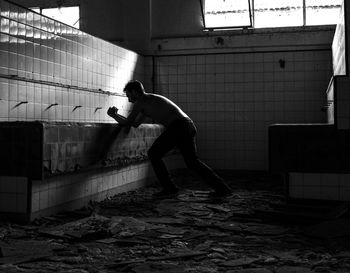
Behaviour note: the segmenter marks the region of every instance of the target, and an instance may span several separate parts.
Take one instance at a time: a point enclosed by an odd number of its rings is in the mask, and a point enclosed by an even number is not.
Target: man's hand
[[[113,107],[109,107],[109,110],[108,108],[107,113],[109,116],[114,118],[116,115],[118,111],[118,107],[117,109],[114,105]]]

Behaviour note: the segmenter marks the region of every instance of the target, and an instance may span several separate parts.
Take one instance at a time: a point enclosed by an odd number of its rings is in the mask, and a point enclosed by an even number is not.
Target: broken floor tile
[[[164,234],[157,237],[160,239],[173,239],[182,238],[182,235],[165,234]]]
[[[148,262],[141,265],[138,265],[134,267],[131,268],[132,272],[139,273],[165,273],[163,272],[172,273],[181,273],[185,272],[185,267],[182,265],[173,264],[167,263],[154,263]]]
[[[296,267],[290,266],[281,266],[283,267],[276,268],[275,272],[278,273],[310,273],[315,272],[310,269],[306,267],[294,266]]]
[[[222,254],[226,254],[226,252],[223,248],[219,248],[213,247],[215,248],[211,248],[211,250]]]
[[[261,236],[268,235],[278,235],[287,233],[289,230],[288,228],[280,227],[281,226],[276,226],[261,224],[251,224],[246,228],[244,230],[245,232],[249,232],[249,233],[257,235],[263,235]]]
[[[125,246],[140,245],[149,244],[149,242],[139,240],[125,239],[107,238],[105,239],[97,240],[95,241],[99,243],[110,244],[116,244]]]
[[[270,270],[265,268],[249,268],[245,269],[233,270],[229,270],[225,273],[272,273],[274,272]]]
[[[299,260],[297,250],[289,250],[291,251],[286,250],[268,249],[264,249],[263,252],[281,260],[286,261],[295,261]]]
[[[146,262],[146,259],[138,258],[140,259],[131,259],[122,261],[107,265],[106,267],[110,269],[119,269],[123,266],[133,264],[143,263]]]
[[[199,266],[194,266],[186,267],[186,273],[217,273],[218,271],[218,269],[210,266],[205,266],[197,265]]]
[[[323,222],[319,224],[308,227],[304,229],[304,234],[311,237],[326,238],[334,238],[339,237],[350,236],[350,219],[337,219],[329,221]]]
[[[274,264],[278,262],[279,260],[277,258],[273,257],[267,257],[269,258],[265,258],[261,263],[266,264]]]
[[[202,237],[209,236],[209,233],[207,232],[202,232],[190,230],[187,232],[190,234],[185,235],[182,239],[186,241],[197,240]]]
[[[234,267],[250,265],[262,259],[260,258],[252,258],[244,257],[246,258],[235,259],[224,262],[220,264],[221,266],[228,267]]]
[[[29,240],[23,241],[16,240],[12,240],[5,243],[0,241],[0,245],[2,252],[3,256],[0,260],[0,264],[17,264],[35,261],[53,255],[52,246],[50,242],[46,241]]]
[[[178,228],[170,226],[165,226],[167,227],[162,227],[157,229],[157,232],[170,234],[175,235],[182,235],[187,232],[185,231],[187,230],[181,229],[183,228]]]
[[[222,254],[215,252],[208,254],[208,256],[210,259],[223,260],[227,260],[227,257]]]
[[[207,204],[206,207],[211,209],[217,212],[221,212],[226,213],[230,212],[231,210],[222,206],[210,204]]]
[[[162,217],[150,217],[148,218],[140,218],[139,220],[149,223],[154,224],[162,224],[179,225],[185,225],[185,220],[180,218]]]
[[[132,217],[125,217],[115,216],[110,219],[109,230],[111,234],[116,235],[127,232],[131,235],[137,234],[145,231],[158,228],[157,226],[150,224],[138,219],[136,219]]]
[[[202,243],[197,245],[194,249],[198,251],[202,251],[209,250],[214,242],[215,241],[208,240]]]
[[[110,222],[109,218],[97,215],[81,219],[61,225],[53,227],[46,228],[39,230],[39,233],[43,235],[47,235],[64,239],[84,239],[88,238],[106,236],[108,233],[108,226]]]
[[[166,260],[183,259],[187,259],[192,258],[198,256],[202,256],[207,254],[207,252],[199,251],[182,251],[184,252],[180,253],[169,255],[157,257],[149,257],[146,259],[154,261]]]
[[[222,223],[214,225],[217,228],[221,230],[228,231],[236,232],[238,233],[244,231],[242,230],[246,230],[246,226],[235,222],[227,222],[229,221]]]

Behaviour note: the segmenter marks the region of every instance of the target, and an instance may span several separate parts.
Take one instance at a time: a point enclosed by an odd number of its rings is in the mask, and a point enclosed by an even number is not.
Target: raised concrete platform
[[[36,122],[2,122],[0,126],[0,146],[1,150],[0,159],[0,213],[16,220],[25,221],[31,220],[40,215],[47,215],[63,209],[71,209],[86,205],[90,200],[99,201],[111,195],[147,185],[150,181],[154,182],[155,178],[151,167],[147,160],[147,151],[154,141],[161,133],[163,129],[160,125],[150,124],[144,124],[137,128],[123,128],[115,124],[58,123]]]

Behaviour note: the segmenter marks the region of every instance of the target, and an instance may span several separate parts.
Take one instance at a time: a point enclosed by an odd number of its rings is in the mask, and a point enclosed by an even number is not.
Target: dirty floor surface
[[[160,189],[152,187],[111,197],[103,202],[90,204],[90,207],[38,219],[31,224],[23,225],[8,223],[0,223],[0,272],[69,272],[73,273],[98,272],[165,272],[169,273],[182,272],[212,272],[273,273],[336,272],[350,272],[350,221],[346,204],[338,202],[324,202],[287,200],[282,193],[282,185],[279,179],[265,175],[256,175],[224,176],[234,191],[234,195],[222,200],[213,200],[208,197],[208,189],[195,177],[189,174],[175,176],[176,182],[181,188],[180,194],[173,198],[158,200],[152,199],[152,194]]]

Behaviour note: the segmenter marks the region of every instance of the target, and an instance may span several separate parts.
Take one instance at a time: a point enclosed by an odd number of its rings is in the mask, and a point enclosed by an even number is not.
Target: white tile
[[[0,192],[5,193],[16,193],[17,179],[16,177],[10,176],[1,176],[0,179]]]
[[[304,186],[303,189],[303,198],[309,199],[307,198],[314,199],[321,199],[321,188],[318,186]]]
[[[16,192],[19,194],[27,194],[28,188],[28,181],[27,177],[16,177]]]
[[[40,199],[39,192],[35,192],[32,194],[31,207],[31,211],[34,212],[39,210]]]
[[[340,174],[338,175],[339,179],[338,177],[339,181],[339,185],[341,188],[346,187],[350,187],[350,174]]]
[[[339,185],[339,178],[338,174],[334,173],[322,173],[320,174],[320,178],[321,182],[320,183],[321,187],[338,187]]]
[[[328,200],[340,200],[340,192],[339,187],[321,187],[321,199]]]
[[[3,212],[8,212],[15,213],[17,209],[16,198],[16,194],[14,193],[2,193],[1,191],[0,196],[0,211]]]
[[[304,186],[313,186],[311,187],[318,186],[319,188],[321,181],[321,177],[319,173],[304,173],[304,183],[303,181]]]
[[[299,186],[290,186],[289,189],[289,196],[292,198],[303,198],[303,188]]]
[[[40,191],[39,194],[39,209],[42,210],[48,208],[49,204],[49,191],[47,190],[43,191]]]
[[[339,199],[343,201],[350,201],[350,186],[348,187],[340,187],[339,190]]]
[[[51,188],[50,190],[49,188],[48,195],[48,206],[52,207],[53,206],[57,205],[57,189],[55,188]]]
[[[27,213],[27,194],[17,194],[16,197],[16,212],[19,213]]]

